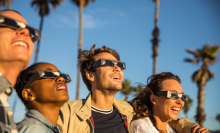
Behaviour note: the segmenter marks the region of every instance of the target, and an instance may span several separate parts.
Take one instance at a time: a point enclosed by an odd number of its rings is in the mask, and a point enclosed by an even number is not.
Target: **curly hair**
[[[176,75],[173,74],[169,72],[162,72],[162,73],[154,75],[149,76],[147,80],[147,85],[143,91],[139,92],[131,102],[135,112],[136,113],[133,119],[134,120],[140,119],[142,118],[149,117],[151,121],[157,130],[159,131],[157,127],[156,121],[154,117],[153,116],[153,104],[152,104],[150,99],[150,95],[152,94],[156,95],[154,94],[158,92],[163,88],[161,86],[163,81],[169,79],[173,79],[180,83],[182,83],[181,82],[180,78]]]
[[[46,62],[42,62],[38,63],[35,63],[28,67],[24,70],[19,73],[16,83],[14,87],[15,91],[16,89],[17,94],[21,100],[24,104],[27,109],[29,109],[28,105],[28,101],[25,100],[22,95],[22,92],[25,88],[24,87],[27,82],[28,82],[31,77],[36,71],[37,70],[36,67],[41,64],[43,64]]]
[[[80,52],[78,56],[78,67],[80,70],[82,77],[83,80],[87,87],[90,92],[91,92],[91,86],[92,88],[90,81],[87,79],[86,74],[87,71],[91,72],[95,72],[95,69],[91,67],[94,62],[94,58],[93,57],[98,54],[103,53],[108,53],[112,55],[119,61],[120,61],[120,57],[118,53],[116,52],[118,51],[116,51],[105,46],[104,46],[100,48],[95,49],[95,43],[91,48],[90,50],[85,50]]]

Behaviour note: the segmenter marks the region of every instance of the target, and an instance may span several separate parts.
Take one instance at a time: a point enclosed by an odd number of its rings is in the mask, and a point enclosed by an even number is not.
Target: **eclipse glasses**
[[[71,82],[71,80],[68,74],[65,74],[60,72],[48,70],[37,70],[27,83],[25,84],[24,88],[27,88],[33,83],[37,80],[41,78],[47,78],[51,79],[50,78],[52,79],[57,77],[58,76],[63,77],[65,81],[66,85],[67,84]]]
[[[176,99],[176,100],[180,98],[181,98],[182,101],[187,102],[188,100],[188,96],[184,94],[170,91],[160,91],[154,94],[164,96],[171,99]]]
[[[40,32],[36,29],[24,23],[14,19],[1,15],[0,16],[0,26],[4,26],[9,27],[15,29],[17,29],[21,27],[21,28],[25,28],[29,30],[29,33],[34,37],[31,37],[33,42],[34,42],[41,39],[41,37]]]
[[[92,66],[92,68],[99,66],[112,66],[116,65],[121,68],[121,70],[127,69],[126,68],[126,66],[124,62],[116,61],[117,60],[104,59],[100,59],[96,61],[95,61]]]

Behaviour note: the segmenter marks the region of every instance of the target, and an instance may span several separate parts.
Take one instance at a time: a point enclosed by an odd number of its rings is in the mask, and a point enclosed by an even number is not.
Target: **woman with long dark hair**
[[[179,77],[169,72],[164,72],[162,73],[150,76],[147,81],[148,83],[144,90],[137,94],[135,98],[132,100],[132,104],[134,108],[136,115],[135,115],[131,124],[130,132],[133,133],[176,133],[168,123],[169,121],[173,120],[177,120],[180,112],[184,105],[184,102],[187,101],[188,97],[183,92],[182,88],[180,84],[181,82]],[[198,132],[200,131],[205,132],[208,130],[204,128],[200,128],[198,125],[191,131],[194,132],[194,131]]]

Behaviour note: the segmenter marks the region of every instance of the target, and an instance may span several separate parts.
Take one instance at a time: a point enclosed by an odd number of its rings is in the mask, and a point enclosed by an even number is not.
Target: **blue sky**
[[[147,77],[151,75],[153,70],[152,49],[152,44],[150,40],[152,39],[152,32],[154,25],[154,19],[155,3],[151,0],[139,0],[135,1],[127,0],[98,0],[89,4],[83,11],[83,49],[89,49],[94,43],[97,47],[106,46],[117,50],[121,57],[121,61],[126,63],[127,69],[124,70],[125,78],[129,79],[135,87],[137,82],[146,84]],[[187,49],[195,49],[200,48],[207,43],[220,45],[220,0],[163,0],[160,2],[159,15],[159,21],[158,25],[160,30],[160,35],[159,52],[157,66],[157,73],[169,71],[177,75],[181,78],[184,93],[189,95],[193,100],[193,105],[189,111],[188,116],[191,122],[195,122],[194,117],[196,113],[197,103],[197,94],[198,90],[196,84],[191,81],[191,76],[195,71],[199,69],[201,64],[197,65],[186,63],[182,60],[187,57],[191,58],[192,56],[184,51]],[[38,61],[48,62],[57,66],[59,70],[70,75],[73,80],[68,86],[70,101],[75,100],[76,96],[77,58],[79,31],[78,7],[67,0],[54,10],[51,7],[50,15],[45,17],[43,27],[41,43]],[[209,69],[215,73],[215,78],[206,84],[205,104],[206,119],[205,127],[212,130],[219,130],[219,124],[215,118],[220,112],[220,108],[219,104],[220,100],[219,96],[220,92],[220,63],[219,61],[213,65]],[[31,0],[14,0],[10,8],[20,12],[31,26],[39,28],[40,18],[36,9],[30,7]],[[14,115],[16,122],[22,120],[25,114],[25,108],[22,103],[18,101]],[[89,92],[81,80],[81,87],[80,98],[85,98]],[[119,91],[114,98],[124,100],[124,97]],[[14,92],[8,102],[12,106],[14,101],[15,93]],[[34,62],[35,53],[33,53],[31,63]],[[179,117],[185,117],[185,114],[181,112]],[[0,9],[5,9],[5,7],[0,7]],[[220,59],[220,53],[217,54]],[[128,98],[131,100],[132,96]]]

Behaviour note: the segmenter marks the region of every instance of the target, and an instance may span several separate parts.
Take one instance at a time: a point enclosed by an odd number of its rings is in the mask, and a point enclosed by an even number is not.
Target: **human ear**
[[[27,101],[31,101],[35,100],[35,97],[32,91],[30,90],[32,89],[24,89],[22,92],[22,97]]]
[[[156,100],[156,96],[152,94],[150,96],[151,103],[155,105],[157,104]]]
[[[91,81],[94,81],[94,76],[92,72],[86,71],[86,78]]]

